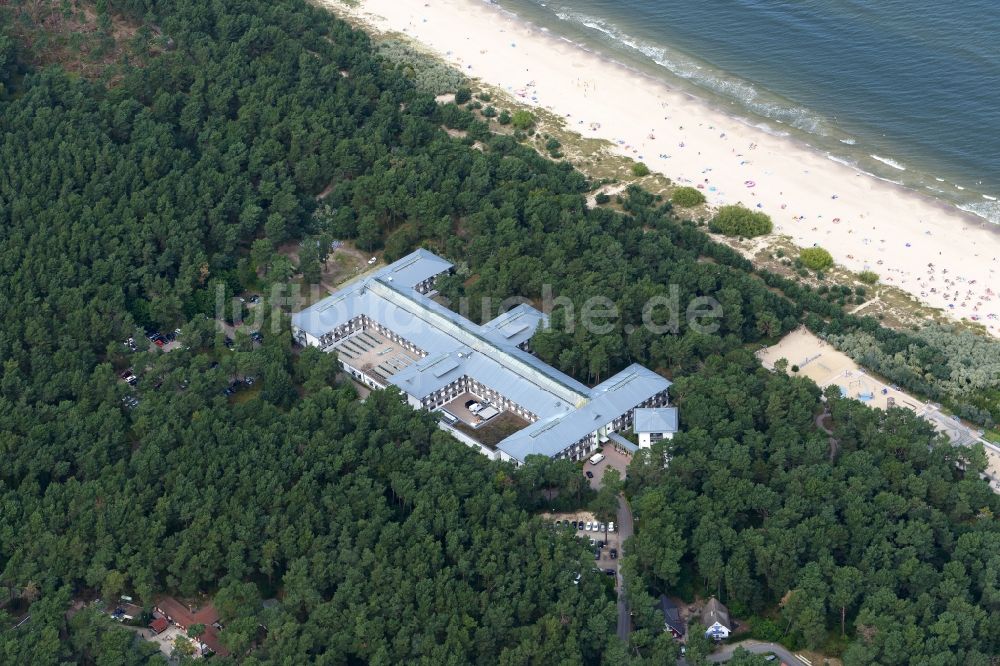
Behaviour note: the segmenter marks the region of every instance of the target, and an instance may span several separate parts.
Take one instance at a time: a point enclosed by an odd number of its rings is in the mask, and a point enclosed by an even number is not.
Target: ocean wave
[[[906,171],[906,167],[900,163],[893,160],[889,158],[881,157],[872,153],[870,156],[871,158],[895,169],[902,171]]]
[[[985,201],[979,202],[960,204],[957,207],[962,210],[976,215],[994,224],[1000,225],[1000,202],[996,201]]]
[[[845,139],[840,139],[840,142],[847,145],[855,145],[857,141],[853,138],[847,138]]]
[[[853,168],[857,168],[857,164],[851,160],[831,154],[827,154],[826,157],[830,160],[839,164]]]
[[[674,75],[720,95],[737,101],[750,111],[756,114],[812,134],[830,135],[825,123],[821,117],[804,107],[782,103],[764,98],[759,90],[748,82],[719,72],[680,53],[636,38],[620,30],[615,26],[599,18],[571,11],[559,11],[554,13],[560,20],[583,26],[599,33],[617,45],[626,47],[639,53]]]

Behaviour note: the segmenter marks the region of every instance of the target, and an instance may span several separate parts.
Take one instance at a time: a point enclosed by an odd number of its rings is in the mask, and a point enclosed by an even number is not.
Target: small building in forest
[[[659,607],[664,616],[665,627],[665,631],[669,631],[676,639],[682,639],[686,633],[686,624],[682,618],[678,606],[665,595],[660,595]]]
[[[676,407],[663,406],[654,408],[640,408],[634,410],[633,431],[638,437],[640,448],[648,448],[653,444],[664,439],[671,439],[678,430],[678,411]]]
[[[149,626],[152,631],[154,635],[159,635],[168,628],[169,624],[166,618],[161,616],[153,619]]]
[[[732,630],[732,626],[728,609],[713,596],[704,607],[701,614],[701,622],[706,627],[705,636],[718,641],[728,638]]]

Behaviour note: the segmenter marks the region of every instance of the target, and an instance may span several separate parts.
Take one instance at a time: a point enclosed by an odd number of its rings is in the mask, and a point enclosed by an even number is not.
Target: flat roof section
[[[678,431],[678,411],[676,407],[662,407],[660,408],[650,408],[636,409],[634,413],[634,422],[633,429],[634,433],[674,433]]]

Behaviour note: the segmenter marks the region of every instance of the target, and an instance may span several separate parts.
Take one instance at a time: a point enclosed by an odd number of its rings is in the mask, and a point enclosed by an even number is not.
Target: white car
[[[593,529],[593,522],[588,521],[586,525],[586,530],[588,531],[592,531]]]
[[[372,265],[376,263],[377,261],[377,257],[372,257],[367,261],[368,265]]]
[[[604,532],[606,527],[604,523],[600,523],[598,527],[598,531],[603,532]]]
[[[607,527],[609,532],[614,532],[615,530],[615,523],[613,522],[609,522]]]

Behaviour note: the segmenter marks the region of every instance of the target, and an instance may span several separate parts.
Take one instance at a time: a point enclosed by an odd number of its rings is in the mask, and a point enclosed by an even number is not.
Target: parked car
[[[555,523],[556,526],[561,526],[562,522],[561,520],[556,520]]]
[[[604,523],[600,523],[598,529],[598,531],[604,532],[606,528],[606,526]]]
[[[597,546],[602,549],[604,548],[606,544],[605,541],[601,540],[597,540]]]
[[[611,548],[610,551],[610,557],[613,559],[617,559],[618,555],[618,552],[616,548]]]
[[[604,570],[605,575],[612,576],[612,577],[616,575],[616,570],[612,568],[608,568]]]
[[[615,523],[613,522],[609,522],[608,525],[608,531],[610,532],[614,532],[615,530]]]
[[[588,521],[586,525],[587,532],[588,531],[592,531],[593,529],[593,522],[589,521]]]
[[[593,548],[597,546],[597,542],[592,538],[590,538],[589,541],[591,547]]]
[[[583,521],[580,521],[577,525],[577,529],[579,530],[583,530],[585,526]]]
[[[247,386],[251,386],[255,383],[255,378],[252,376],[249,376],[245,377],[244,382]]]
[[[579,573],[578,572],[575,576],[574,580],[574,584],[579,584],[579,583],[581,579],[581,574]]]
[[[595,549],[594,554],[595,560],[599,560],[600,558],[600,551],[599,549]]]
[[[585,474],[588,479],[593,479],[594,477],[593,472],[588,470]]]
[[[372,265],[376,263],[377,261],[377,257],[372,257],[367,261],[368,265]]]

